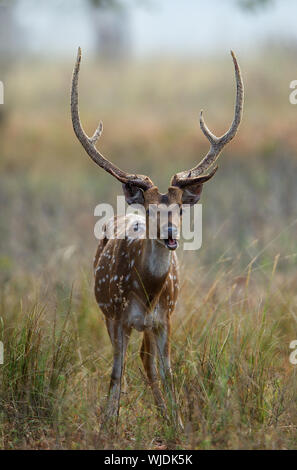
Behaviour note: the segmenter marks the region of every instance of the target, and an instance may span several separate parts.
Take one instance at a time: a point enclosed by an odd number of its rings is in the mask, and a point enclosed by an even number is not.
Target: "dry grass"
[[[174,318],[173,339],[173,366],[180,413],[185,424],[184,432],[164,423],[154,406],[150,390],[144,378],[139,357],[140,334],[134,332],[128,353],[127,376],[127,389],[123,396],[118,429],[100,431],[111,366],[111,351],[103,320],[90,294],[90,282],[86,279],[74,287],[71,297],[47,290],[48,302],[32,299],[20,308],[18,279],[6,286],[1,298],[5,348],[5,363],[1,369],[1,447],[6,448],[112,448],[137,449],[141,448],[240,449],[288,449],[296,447],[296,369],[289,362],[289,342],[297,333],[292,327],[297,292],[282,281],[275,271],[276,264],[268,277],[251,265],[247,276],[234,279],[233,270],[222,268],[211,285],[206,266],[199,270],[204,275],[203,282],[196,286],[194,274],[183,268],[183,287],[179,306]]]
[[[144,379],[139,358],[140,334],[134,333],[129,349],[127,370],[128,392],[123,394],[118,429],[100,431],[111,366],[111,349],[103,320],[93,299],[91,272],[91,263],[95,250],[93,209],[98,202],[114,201],[121,188],[88,162],[74,139],[69,118],[69,84],[71,64],[17,64],[7,77],[6,100],[9,105],[0,129],[1,146],[0,293],[1,337],[5,344],[5,363],[0,368],[1,377],[0,394],[1,407],[0,436],[2,448],[192,448],[202,449],[259,448],[296,449],[296,367],[289,363],[289,343],[296,338],[296,223],[296,172],[297,168],[295,130],[292,119],[296,110],[288,101],[292,54],[281,55],[276,50],[274,55],[241,61],[247,89],[245,118],[238,137],[222,158],[218,175],[203,190],[203,244],[201,250],[189,256],[179,253],[182,266],[182,292],[174,318],[173,339],[173,365],[180,410],[186,429],[182,433],[158,418],[149,388]],[[81,99],[85,127],[92,128],[100,117],[106,126],[101,148],[123,167],[149,173],[165,189],[171,174],[197,160],[206,147],[197,127],[197,112],[203,105],[210,126],[221,132],[231,118],[233,91],[231,59],[219,62],[205,61],[198,64],[165,62],[161,64],[133,63],[113,68],[84,61],[82,70]]]

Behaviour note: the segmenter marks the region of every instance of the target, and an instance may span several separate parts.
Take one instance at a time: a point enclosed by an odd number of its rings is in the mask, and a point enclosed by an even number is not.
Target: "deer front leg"
[[[168,318],[166,322],[159,327],[155,332],[155,335],[158,353],[159,363],[159,369],[163,387],[170,405],[170,409],[175,420],[181,428],[183,428],[183,424],[177,408],[176,396],[173,379],[171,366],[170,351],[170,319]]]
[[[120,322],[112,319],[107,319],[106,321],[109,334],[113,348],[113,366],[111,376],[107,408],[107,418],[115,416],[118,416],[120,403],[120,399],[122,378],[124,373],[126,353],[129,339],[131,333],[131,329],[123,326]]]
[[[158,378],[158,373],[156,364],[157,350],[156,338],[152,330],[145,330],[144,333],[140,354],[144,367],[148,380],[150,387],[151,387],[155,403],[163,416],[167,417],[166,407],[161,391],[159,387]]]
[[[170,326],[169,322],[166,324],[164,324],[157,329],[154,330],[156,340],[159,362],[159,369],[162,382],[165,390],[168,389],[168,385],[172,386],[172,375],[170,355]]]

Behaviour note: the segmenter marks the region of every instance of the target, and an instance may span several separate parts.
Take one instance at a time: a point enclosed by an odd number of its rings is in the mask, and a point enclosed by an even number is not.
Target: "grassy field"
[[[289,103],[289,82],[294,79],[293,52],[276,50],[240,59],[246,85],[246,103],[244,119],[238,136],[221,158],[219,172],[203,191],[203,245],[197,253],[186,254],[180,251],[182,290],[173,322],[172,359],[179,410],[185,424],[184,432],[175,428],[174,423],[164,423],[157,413],[139,358],[141,334],[134,332],[128,351],[127,388],[122,395],[118,428],[101,429],[111,366],[111,349],[104,322],[93,295],[92,260],[96,249],[94,207],[100,202],[114,202],[121,186],[90,163],[74,138],[69,115],[69,87],[72,63],[20,61],[5,76],[5,107],[0,126],[0,206],[0,338],[4,343],[5,360],[0,367],[0,447],[35,449],[61,448],[174,449],[292,449],[297,447],[297,368],[289,362],[289,343],[297,337],[297,274],[296,267],[297,185],[296,107]],[[149,174],[165,192],[171,174],[193,165],[208,148],[197,124],[198,111],[203,106],[208,125],[217,133],[224,132],[232,118],[234,87],[231,58],[204,60],[198,63],[166,61],[105,65],[84,58],[81,75],[81,109],[85,128],[91,133],[100,118],[104,121],[104,132],[100,149],[122,168]]]

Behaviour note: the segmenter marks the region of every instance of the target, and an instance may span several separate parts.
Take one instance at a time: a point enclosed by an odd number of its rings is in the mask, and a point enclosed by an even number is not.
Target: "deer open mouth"
[[[178,241],[176,239],[169,237],[169,238],[164,240],[164,242],[167,248],[171,250],[175,250],[178,246]]]

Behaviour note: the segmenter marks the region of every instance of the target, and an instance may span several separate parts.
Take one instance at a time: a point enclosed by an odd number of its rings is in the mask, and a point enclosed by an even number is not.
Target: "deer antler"
[[[205,123],[203,116],[203,112],[200,113],[200,126],[202,131],[209,141],[210,143],[210,150],[197,166],[188,171],[181,172],[174,175],[171,181],[172,186],[184,187],[190,184],[203,183],[211,178],[217,170],[217,165],[208,175],[201,176],[216,160],[220,154],[224,146],[232,140],[236,134],[241,120],[242,114],[244,94],[244,89],[240,69],[233,51],[231,51],[232,58],[234,64],[237,90],[236,97],[235,112],[233,121],[228,131],[220,137],[216,137],[209,129]]]
[[[103,130],[103,125],[101,121],[91,138],[87,136],[82,127],[79,115],[78,104],[78,83],[81,58],[81,50],[79,47],[76,62],[73,73],[71,95],[71,110],[73,129],[78,139],[87,153],[95,163],[101,167],[121,182],[124,183],[129,183],[138,187],[144,190],[148,189],[154,185],[150,178],[144,175],[129,174],[120,169],[108,160],[97,150],[95,146],[101,135]]]

